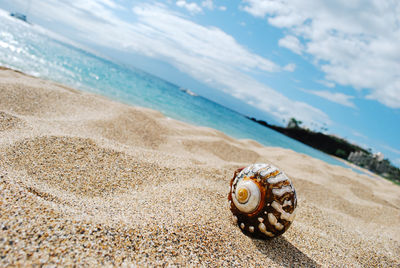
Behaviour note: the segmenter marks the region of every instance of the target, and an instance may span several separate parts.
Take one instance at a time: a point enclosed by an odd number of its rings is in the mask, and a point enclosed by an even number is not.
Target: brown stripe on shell
[[[282,205],[284,204],[285,200],[291,200],[293,205],[294,201],[294,197],[293,199],[294,192],[292,187],[292,190],[290,192],[286,192],[280,196],[274,195],[275,202],[276,201]]]

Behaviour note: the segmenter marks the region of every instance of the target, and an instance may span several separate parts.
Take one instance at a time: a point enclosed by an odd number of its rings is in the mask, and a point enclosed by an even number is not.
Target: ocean
[[[271,146],[287,148],[319,159],[331,164],[350,168],[347,165],[321,152],[256,123],[246,118],[240,114],[203,97],[198,96],[171,83],[131,66],[120,65],[77,46],[67,40],[53,34],[36,25],[31,25],[15,19],[6,12],[0,10],[0,65],[21,71],[34,76],[58,82],[77,89],[102,95],[117,101],[132,105],[141,106],[157,110],[161,112],[166,116],[196,125],[210,127],[221,131],[230,136],[240,139],[252,139],[266,146]]]

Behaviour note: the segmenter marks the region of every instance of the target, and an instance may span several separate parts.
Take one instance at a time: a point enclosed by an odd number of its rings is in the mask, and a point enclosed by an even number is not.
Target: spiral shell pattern
[[[242,230],[247,235],[258,238],[269,239],[282,234],[288,229],[294,219],[297,202],[296,192],[290,179],[282,172],[272,165],[266,164],[252,164],[250,166],[236,170],[230,184],[230,191],[228,197],[230,208],[233,214],[233,220]]]

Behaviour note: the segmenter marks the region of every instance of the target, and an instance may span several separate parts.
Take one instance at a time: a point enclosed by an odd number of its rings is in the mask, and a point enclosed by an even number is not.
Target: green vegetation
[[[342,138],[332,135],[327,135],[323,133],[310,130],[310,129],[301,127],[302,122],[293,118],[290,119],[286,127],[282,127],[271,125],[264,121],[249,117],[247,118],[264,126],[272,129],[312,147],[326,153],[343,159],[348,160],[350,154],[356,152],[359,154],[362,161],[355,163],[362,167],[367,168],[371,171],[384,177],[400,185],[400,169],[392,165],[388,159],[380,160],[378,161],[372,153],[370,148],[366,149],[351,143]],[[322,130],[327,130],[327,128],[322,128]]]
[[[326,135],[320,132],[315,132],[305,128],[300,127],[303,121],[299,121],[294,118],[290,119],[286,128],[277,126],[271,125],[264,121],[253,118],[247,118],[269,128],[273,129],[285,135],[326,153],[346,160],[351,152],[360,151],[365,153],[370,154],[368,151],[341,138],[331,135]]]
[[[341,149],[337,149],[335,153],[335,155],[341,158],[345,158],[346,156],[346,152],[345,151]]]

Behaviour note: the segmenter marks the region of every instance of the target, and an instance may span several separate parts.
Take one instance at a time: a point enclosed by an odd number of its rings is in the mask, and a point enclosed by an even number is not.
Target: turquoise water
[[[129,104],[143,106],[161,111],[166,116],[197,125],[210,127],[221,131],[235,138],[242,138],[253,139],[266,146],[275,146],[287,148],[322,160],[331,164],[348,167],[341,162],[323,153],[260,125],[231,110],[200,96],[193,96],[181,90],[178,86],[137,69],[117,64],[71,45],[51,37],[53,35],[37,26],[33,26],[13,19],[6,12],[0,12],[0,65],[9,67],[39,77],[52,80],[79,89],[103,95],[115,100]]]

